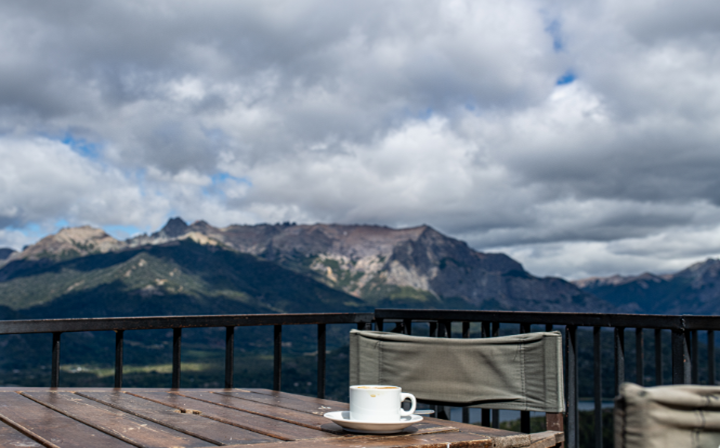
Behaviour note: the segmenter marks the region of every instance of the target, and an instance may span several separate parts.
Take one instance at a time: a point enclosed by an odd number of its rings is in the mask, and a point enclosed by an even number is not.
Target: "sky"
[[[720,3],[716,0],[437,0],[298,0],[224,1],[148,0],[98,1],[4,0],[0,7],[0,245],[17,249],[65,226],[93,225],[119,238],[157,230],[173,215],[191,222],[202,219],[216,226],[270,222],[370,224],[404,227],[426,224],[481,251],[507,253],[536,275],[573,279],[605,275],[673,272],[720,253]]]

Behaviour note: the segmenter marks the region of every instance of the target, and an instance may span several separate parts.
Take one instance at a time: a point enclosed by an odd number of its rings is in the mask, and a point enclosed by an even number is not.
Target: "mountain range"
[[[128,315],[263,312],[342,311],[370,310],[376,307],[405,307],[570,311],[612,311],[612,305],[575,285],[559,278],[533,276],[507,255],[477,252],[463,242],[446,236],[427,226],[399,229],[378,226],[321,224],[309,225],[281,224],[239,225],[217,228],[201,220],[189,225],[179,218],[172,218],[160,231],[119,241],[99,229],[89,227],[65,228],[18,252],[9,252],[0,262],[0,318],[19,318]]]
[[[697,263],[685,269],[673,274],[658,275],[647,273],[635,276],[622,276],[618,275],[602,278],[592,278],[575,281],[574,284],[586,291],[609,302],[617,308],[618,312],[661,314],[720,314],[720,259],[707,259],[706,261]]]
[[[532,276],[521,264],[504,254],[477,252],[461,241],[446,236],[428,226],[398,229],[379,226],[322,224],[307,225],[283,224],[233,225],[219,229],[201,220],[189,225],[180,218],[173,218],[159,231],[121,241],[96,228],[87,226],[64,229],[18,251],[0,248],[0,318],[80,317],[123,315],[339,311],[359,311],[382,307],[394,307],[652,313],[657,314],[719,314],[720,306],[720,260],[710,259],[673,274],[624,276],[585,279],[568,282],[560,278]]]

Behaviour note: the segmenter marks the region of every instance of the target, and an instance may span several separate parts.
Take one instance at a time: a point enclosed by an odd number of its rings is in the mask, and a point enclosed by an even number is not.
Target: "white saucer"
[[[323,416],[339,425],[346,431],[355,433],[376,434],[390,434],[399,432],[411,425],[422,421],[423,417],[418,415],[402,416],[399,422],[372,422],[351,420],[349,417],[349,411],[326,412]]]

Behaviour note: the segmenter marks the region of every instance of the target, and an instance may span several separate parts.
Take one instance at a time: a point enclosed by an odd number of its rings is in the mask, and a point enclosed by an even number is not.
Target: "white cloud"
[[[671,269],[719,252],[713,242],[719,221],[720,108],[719,7],[712,0],[622,2],[618,0],[585,2],[428,0],[341,2],[305,0],[259,2],[139,0],[100,3],[72,0],[58,4],[15,1],[0,4],[0,150],[4,161],[0,174],[0,242],[17,245],[26,226],[61,222],[156,229],[169,216],[206,220],[217,225],[279,221],[365,223],[396,225],[430,224],[483,250],[505,250],[537,273],[569,276]],[[57,142],[67,136],[93,146],[90,155]],[[557,86],[556,80],[571,73],[575,81]]]
[[[639,274],[645,272],[660,274],[677,272],[696,262],[709,258],[720,258],[720,225],[715,227],[694,229],[690,228],[674,229],[636,238],[624,238],[612,241],[594,241],[560,242],[508,246],[495,249],[523,261],[524,267],[535,274],[542,276],[559,276],[569,279],[580,279],[595,276],[608,276],[620,273],[625,274]]]
[[[31,232],[25,231],[25,232],[18,230],[17,229],[5,229],[0,229],[0,248],[11,248],[17,250],[19,250],[26,245],[33,244],[45,235],[38,232]]]
[[[74,152],[69,146],[54,140],[38,137],[30,139],[5,136],[0,139],[0,157],[3,161],[3,172],[0,181],[0,222],[7,228],[22,228],[30,224],[46,225],[61,220],[72,224],[91,223],[98,225],[135,225],[141,227],[159,223],[164,217],[163,211],[152,211],[163,206],[165,201],[161,197],[144,194],[140,185],[135,183],[133,178],[113,168],[106,167]]]

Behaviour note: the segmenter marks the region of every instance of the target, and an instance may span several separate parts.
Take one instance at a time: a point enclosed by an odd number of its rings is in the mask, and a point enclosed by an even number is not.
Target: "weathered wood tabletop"
[[[263,389],[182,389],[176,390],[129,388],[125,389],[93,388],[0,388],[0,447],[31,447],[35,446],[58,447],[192,447],[261,445],[266,448],[391,447],[520,447],[543,448],[554,447],[564,440],[563,433],[549,431],[530,435],[431,418],[427,418],[400,433],[391,435],[362,435],[348,433],[322,416],[326,412],[348,409],[348,404]]]

